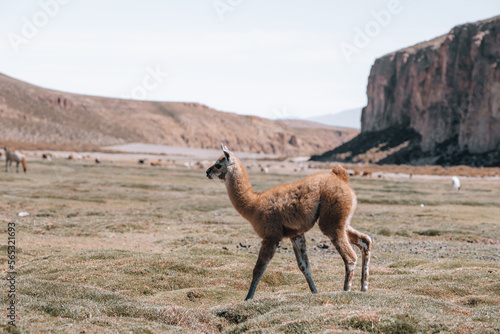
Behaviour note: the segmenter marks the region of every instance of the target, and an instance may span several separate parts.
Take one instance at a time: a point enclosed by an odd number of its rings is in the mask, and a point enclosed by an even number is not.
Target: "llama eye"
[[[219,169],[223,166],[220,164],[215,164],[215,166],[218,170]]]

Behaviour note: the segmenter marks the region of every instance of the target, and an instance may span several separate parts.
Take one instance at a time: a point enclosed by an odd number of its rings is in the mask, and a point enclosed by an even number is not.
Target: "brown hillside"
[[[202,148],[217,148],[220,141],[224,141],[232,150],[271,153],[282,155],[308,155],[322,152],[340,145],[357,135],[358,131],[350,129],[327,127],[319,124],[315,127],[304,127],[300,121],[292,124],[250,116],[244,116],[232,113],[220,112],[198,103],[160,102],[128,100],[79,95],[50,90],[31,85],[0,74],[0,141],[36,145],[40,147],[71,147],[80,149],[133,142]]]

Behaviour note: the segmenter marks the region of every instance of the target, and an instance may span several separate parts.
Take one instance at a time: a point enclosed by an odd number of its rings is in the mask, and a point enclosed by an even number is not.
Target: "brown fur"
[[[363,171],[362,177],[363,176],[370,176],[372,175],[372,171],[370,170],[367,170]]]
[[[291,238],[299,266],[306,277],[312,292],[317,292],[310,274],[305,245],[304,233],[311,229],[317,221],[322,232],[330,238],[345,262],[346,274],[344,285],[344,290],[350,290],[353,271],[357,258],[351,244],[357,245],[362,250],[363,260],[362,290],[367,291],[368,268],[371,246],[371,240],[369,236],[362,234],[350,227],[350,221],[356,207],[356,198],[354,192],[348,183],[349,177],[345,169],[338,165],[333,168],[331,172],[320,172],[290,184],[281,185],[260,193],[254,191],[250,183],[246,170],[236,156],[230,152],[223,146],[224,155],[211,167],[206,171],[209,178],[217,177],[225,181],[229,197],[233,205],[240,214],[250,222],[254,230],[263,240],[257,263],[254,269],[252,284],[246,299],[251,299],[260,280],[280,241],[284,238]]]
[[[332,172],[345,182],[348,183],[349,181],[349,175],[345,169],[341,166],[338,164],[337,164],[332,168]]]

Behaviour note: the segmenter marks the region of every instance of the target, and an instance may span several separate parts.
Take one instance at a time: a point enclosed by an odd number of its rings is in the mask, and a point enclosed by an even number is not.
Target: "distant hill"
[[[131,143],[146,143],[185,147],[218,149],[220,141],[224,141],[231,150],[246,152],[257,152],[284,155],[307,155],[316,154],[333,148],[353,138],[359,132],[351,129],[342,129],[320,125],[304,128],[301,122],[292,124],[256,117],[218,111],[197,103],[139,101],[80,95],[45,89],[0,74],[0,144],[27,147],[80,150],[95,149],[104,146]]]
[[[309,118],[307,120],[315,122],[332,126],[344,127],[349,128],[357,129],[361,129],[361,116],[362,108],[357,108],[353,109],[338,112],[340,113],[322,115]]]
[[[360,131],[349,127],[333,126],[311,121],[299,119],[287,119],[285,120],[277,120],[278,123],[284,124],[292,128],[315,129],[326,129],[336,131],[340,133],[347,132],[355,134],[358,134]]]

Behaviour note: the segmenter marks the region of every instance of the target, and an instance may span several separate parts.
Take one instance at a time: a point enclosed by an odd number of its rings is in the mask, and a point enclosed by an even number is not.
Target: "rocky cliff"
[[[0,144],[30,147],[79,150],[77,149],[97,149],[102,146],[135,142],[197,148],[218,148],[222,140],[234,151],[270,153],[280,155],[308,155],[322,152],[337,146],[351,139],[360,132],[356,130],[324,126],[310,122],[296,122],[274,121],[253,116],[246,116],[218,111],[197,103],[185,103],[141,101],[106,98],[73,94],[45,89],[0,74]]]
[[[368,103],[362,113],[362,132],[357,141],[362,142],[365,137],[386,138],[382,140],[372,140],[372,145],[365,145],[365,150],[351,143],[350,148],[340,147],[318,159],[323,160],[336,159],[338,154],[343,154],[353,161],[367,161],[366,154],[371,149],[370,161],[375,162],[425,164],[431,163],[446,164],[495,165],[500,163],[500,15],[487,20],[461,25],[454,28],[447,34],[426,42],[391,53],[376,60],[369,75],[367,91]],[[405,133],[398,142],[396,133]]]

